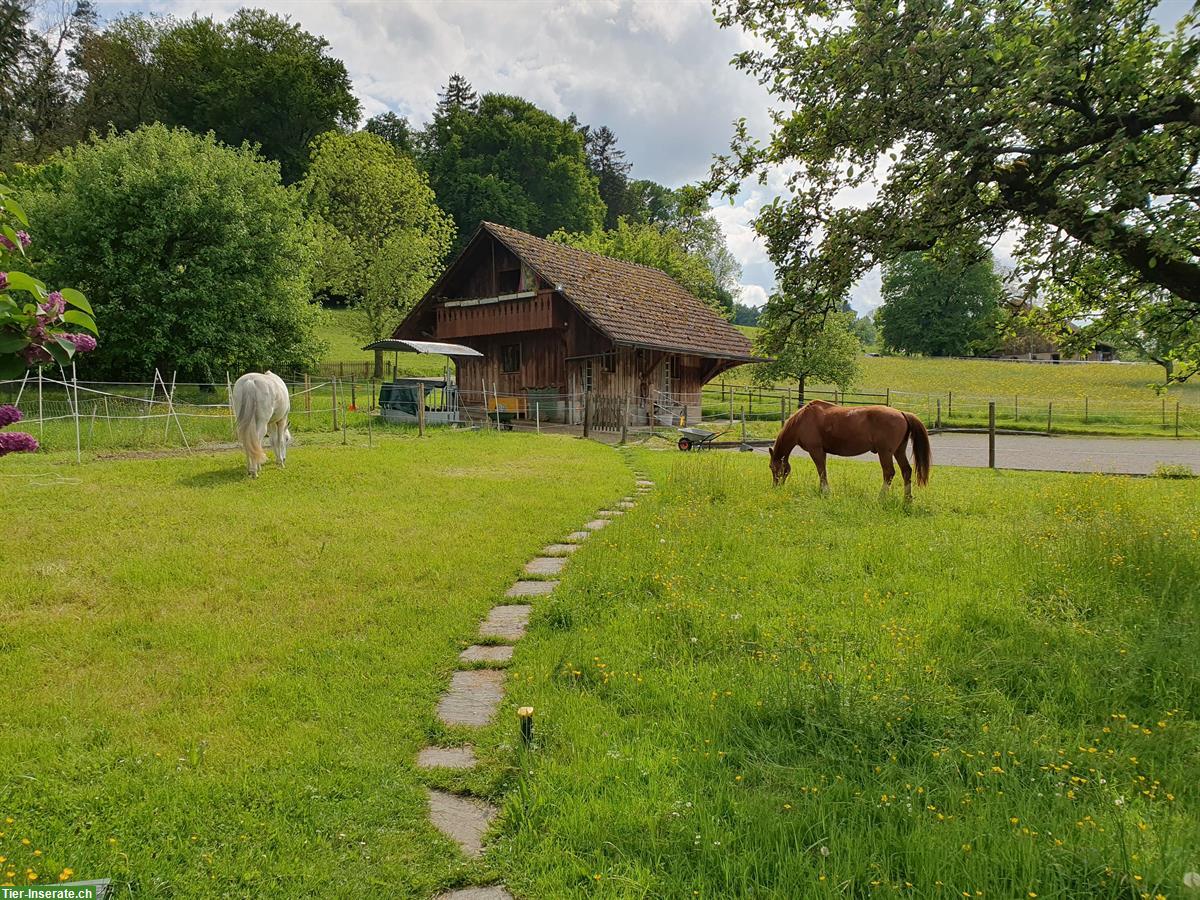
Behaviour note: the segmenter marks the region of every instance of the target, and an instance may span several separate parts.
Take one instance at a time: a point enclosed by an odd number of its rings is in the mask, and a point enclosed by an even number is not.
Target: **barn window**
[[[607,373],[616,373],[616,351],[610,351],[603,354],[602,358],[603,366],[603,370]]]
[[[521,344],[511,344],[501,346],[500,362],[501,372],[507,374],[516,373],[520,371],[521,363]]]

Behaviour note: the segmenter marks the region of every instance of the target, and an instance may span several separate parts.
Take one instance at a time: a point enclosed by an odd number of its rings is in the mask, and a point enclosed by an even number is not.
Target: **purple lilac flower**
[[[42,347],[37,345],[28,345],[21,353],[28,365],[39,365],[49,363],[53,361],[53,359],[49,352]]]
[[[48,321],[42,317],[38,317],[34,325],[30,326],[27,332],[28,336],[33,343],[40,346],[46,342],[50,337],[47,327]]]
[[[62,315],[66,308],[66,303],[60,291],[51,291],[46,300],[39,308],[41,312],[52,319],[56,319]]]
[[[0,292],[7,290],[8,286],[8,272],[0,272]]]
[[[16,245],[10,240],[6,236],[0,235],[0,245],[9,250],[16,250]]]
[[[58,336],[69,341],[75,345],[77,352],[84,353],[89,352],[96,349],[97,343],[93,336],[83,333],[63,333]]]
[[[18,241],[19,240],[22,247],[26,248],[30,246],[32,242],[30,235],[26,232],[21,230],[17,232]]]
[[[20,411],[15,406],[9,405],[0,405],[0,428],[6,427],[22,419],[23,417]]]
[[[21,432],[0,432],[0,456],[16,452],[35,452],[39,447],[38,441],[32,435]]]

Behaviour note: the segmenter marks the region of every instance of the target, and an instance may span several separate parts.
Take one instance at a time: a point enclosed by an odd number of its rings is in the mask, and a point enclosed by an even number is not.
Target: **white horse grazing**
[[[265,374],[248,373],[240,377],[234,385],[232,403],[236,420],[236,430],[239,442],[246,452],[248,473],[253,479],[258,477],[260,466],[268,459],[261,443],[263,436],[269,432],[277,463],[281,468],[285,466],[287,446],[291,440],[288,419],[290,408],[290,397],[286,384],[276,375],[268,370]]]

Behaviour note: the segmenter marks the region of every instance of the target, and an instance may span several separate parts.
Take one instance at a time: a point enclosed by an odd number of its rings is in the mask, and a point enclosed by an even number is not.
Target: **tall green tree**
[[[142,125],[162,118],[161,73],[155,57],[158,42],[169,27],[168,21],[136,15],[127,15],[113,20],[102,30],[90,30],[81,37],[71,52],[71,67],[83,83],[72,114],[79,133],[85,135],[92,131],[103,134],[113,129],[119,132],[131,131]]]
[[[821,320],[809,320],[804,328],[792,328],[782,345],[771,339],[773,329],[769,314],[759,321],[764,328],[757,342],[760,352],[774,354],[773,361],[754,366],[752,378],[759,384],[770,385],[791,382],[797,383],[800,401],[804,403],[807,385],[813,382],[836,385],[845,391],[851,387],[858,376],[862,344],[852,330],[854,313],[830,312]],[[784,304],[776,303],[774,309],[787,308]]]
[[[51,14],[38,28],[33,21],[34,4],[25,0],[3,0],[0,4],[0,161],[2,166],[15,161],[36,162],[75,139],[77,133],[72,118],[72,96],[77,87],[63,64],[70,46],[88,34],[95,24],[96,14],[90,0],[74,0],[44,11]]]
[[[411,155],[415,148],[415,134],[407,119],[390,111],[371,117],[365,124],[365,130],[382,138],[390,144],[397,152]]]
[[[104,327],[104,339],[89,361],[89,372],[103,378],[144,380],[156,370],[178,373],[181,380],[223,381],[225,374],[270,367],[282,373],[314,366],[322,347],[315,331],[321,312],[312,302],[308,276],[308,235],[297,195],[281,185],[278,166],[247,148],[230,148],[209,137],[152,124],[129,134],[98,139],[60,152],[30,176],[25,198],[32,230],[41,237],[35,273],[46,282],[75,284],[85,292]]]
[[[958,252],[948,257],[911,251],[884,265],[881,291],[883,303],[877,314],[877,323],[884,347],[894,351],[932,356],[970,356],[990,350],[1000,342],[1002,283],[993,266],[990,255],[966,256]]]
[[[196,17],[181,22],[130,16],[86,37],[73,54],[73,64],[86,79],[77,114],[81,126],[104,132],[110,124],[121,131],[155,120],[201,133],[211,131],[232,147],[248,142],[260,145],[262,154],[279,162],[286,183],[300,179],[307,165],[309,141],[325,131],[352,129],[361,114],[343,63],[330,55],[328,42],[301,29],[299,25],[259,9],[241,9],[228,21]]]
[[[875,264],[940,243],[967,245],[1014,230],[1024,235],[1018,251],[1031,295],[1053,282],[1064,288],[1099,259],[1131,287],[1157,286],[1180,299],[1194,319],[1200,312],[1200,177],[1196,163],[1200,121],[1196,76],[1200,44],[1197,6],[1184,12],[1174,30],[1164,33],[1152,20],[1157,0],[1110,0],[1092,3],[1045,0],[951,0],[897,4],[891,0],[717,0],[718,22],[747,30],[761,46],[737,55],[735,65],[759,79],[788,112],[777,116],[769,142],[757,143],[743,122],[735,134],[732,152],[715,164],[709,186],[734,194],[745,178],[784,166],[796,172],[787,200],[764,208],[755,222],[778,269],[790,312],[778,317],[780,342],[811,314],[836,308],[853,283]],[[1060,321],[1108,311],[1087,292],[1064,292]],[[847,192],[875,184],[879,187],[868,202],[847,204]]]
[[[389,336],[411,306],[422,296],[437,275],[456,234],[452,219],[438,207],[433,191],[411,158],[398,153],[385,139],[364,131],[351,134],[325,133],[313,142],[311,166],[299,189],[318,237],[314,287],[319,291],[348,301],[355,314],[357,334],[367,343]],[[378,350],[375,356],[376,378],[383,375],[383,356]]]
[[[616,228],[618,219],[626,215],[628,208],[627,194],[629,183],[628,175],[633,165],[626,161],[624,151],[619,148],[617,136],[606,125],[595,128],[579,124],[578,129],[583,138],[588,167],[597,180],[600,196],[606,207],[604,226],[607,230]],[[568,123],[575,124],[575,116],[568,117]]]
[[[462,106],[438,114],[424,137],[423,161],[441,206],[451,213],[458,227],[460,240],[465,241],[482,220],[490,220],[542,236],[559,229],[576,232],[593,230],[603,224],[604,208],[594,176],[589,172],[581,136],[571,126],[518,97],[490,94],[483,96],[476,112]]]

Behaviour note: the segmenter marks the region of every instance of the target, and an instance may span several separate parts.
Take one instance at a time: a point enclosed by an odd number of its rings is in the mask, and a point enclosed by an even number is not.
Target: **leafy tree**
[[[0,5],[0,123],[0,163],[15,161],[36,162],[75,139],[71,98],[75,86],[61,64],[66,54],[66,48],[89,32],[95,24],[95,11],[88,0],[60,4],[42,30],[37,30],[31,20],[32,4],[21,0],[4,0]]]
[[[883,345],[889,350],[933,356],[967,356],[988,350],[997,342],[1000,325],[1000,304],[1004,291],[989,256],[978,262],[975,257],[958,254],[945,258],[911,251],[884,265],[882,287],[883,304],[877,318]]]
[[[875,346],[878,340],[878,331],[874,315],[868,315],[860,317],[856,317],[850,327],[850,331],[859,339],[864,348],[870,348]]]
[[[389,336],[406,312],[432,283],[454,238],[454,225],[449,216],[440,209],[424,175],[418,171],[412,159],[399,153],[383,138],[365,131],[352,134],[324,133],[313,142],[311,167],[299,188],[316,231],[318,249],[314,283],[317,290],[348,300],[356,313],[358,335],[368,342]],[[382,377],[384,359],[379,351],[375,356],[376,377]]]
[[[739,125],[730,155],[717,161],[708,186],[733,194],[745,177],[785,165],[794,172],[790,198],[765,208],[755,222],[779,271],[789,314],[777,316],[779,341],[813,315],[836,308],[852,284],[875,264],[938,244],[963,246],[1016,229],[1023,235],[1019,251],[1030,296],[1054,283],[1063,288],[1099,262],[1130,288],[1156,286],[1179,298],[1193,320],[1200,314],[1200,180],[1197,173],[1200,110],[1196,94],[1196,64],[1200,49],[1197,6],[1184,13],[1173,32],[1164,34],[1152,19],[1155,0],[1110,0],[1096,3],[1014,0],[951,0],[897,4],[888,0],[717,0],[718,22],[750,31],[762,48],[739,53],[735,65],[757,77],[790,112],[778,115],[770,142],[759,144]],[[1114,310],[1094,304],[1090,293],[1065,291],[1057,311],[1067,319]],[[846,192],[877,181],[880,186],[869,203],[846,205]]]
[[[382,138],[386,141],[399,153],[411,155],[415,148],[415,135],[407,119],[390,111],[367,119],[365,130]]]
[[[677,207],[677,192],[651,180],[636,179],[629,182],[625,192],[626,216],[631,222],[642,223],[671,222]]]
[[[740,302],[734,302],[734,315],[732,320],[735,325],[748,326],[757,326],[760,316],[760,309]]]
[[[361,114],[343,63],[328,54],[329,43],[281,17],[256,9],[242,9],[226,22],[197,17],[182,22],[149,20],[136,16],[121,18],[106,30],[86,37],[73,55],[73,64],[87,79],[77,114],[82,126],[105,131],[110,123],[118,130],[128,130],[151,120],[182,126],[200,134],[211,130],[225,143],[236,146],[248,141],[260,145],[262,154],[279,162],[285,182],[292,183],[304,174],[310,140],[326,131],[352,128]]]
[[[113,20],[102,30],[90,30],[83,35],[71,53],[71,68],[81,76],[83,85],[73,114],[80,133],[85,135],[91,131],[103,134],[114,128],[118,132],[131,131],[143,124],[159,120],[165,115],[162,106],[162,76],[155,55],[159,40],[171,25],[168,21],[135,15],[128,15]]]
[[[604,210],[595,179],[588,170],[582,138],[573,127],[517,97],[489,93],[480,100],[477,113],[465,107],[441,107],[423,138],[422,158],[441,207],[451,213],[458,227],[460,240],[465,241],[482,220],[491,220],[542,236],[556,230],[591,231],[603,222]]]
[[[321,348],[314,330],[321,312],[310,300],[307,259],[308,239],[297,197],[280,184],[278,164],[262,160],[251,148],[232,149],[207,136],[154,124],[128,134],[98,139],[60,152],[34,174],[26,208],[36,233],[44,235],[43,255],[37,260],[37,273],[47,281],[75,283],[86,292],[104,326],[104,340],[88,364],[99,377],[142,379],[154,370],[177,371],[183,380],[219,381],[229,372],[268,368],[292,372],[315,364]]]
[[[834,384],[846,391],[858,377],[858,359],[862,349],[861,343],[851,330],[854,313],[829,312],[823,321],[810,320],[808,328],[793,328],[782,346],[771,340],[772,326],[768,313],[761,322],[765,329],[760,335],[758,343],[760,351],[774,353],[774,361],[754,366],[753,377],[757,384],[770,385],[788,381],[797,382],[800,401],[804,403],[806,384],[811,381]],[[778,302],[773,308],[788,308]]]
[[[704,300],[723,313],[719,306],[718,287],[706,260],[699,254],[689,253],[679,232],[670,229],[664,230],[653,225],[631,224],[622,218],[615,230],[580,233],[569,233],[561,230],[550,235],[550,240],[602,255],[637,263],[661,270],[670,276],[691,293]]]
[[[626,195],[629,183],[628,174],[633,165],[625,160],[625,152],[617,147],[617,137],[606,125],[595,129],[581,124],[578,129],[583,138],[589,169],[597,179],[600,196],[606,207],[604,227],[608,229],[616,228],[618,219],[627,213],[628,203]],[[576,124],[573,115],[568,118],[569,123]]]

